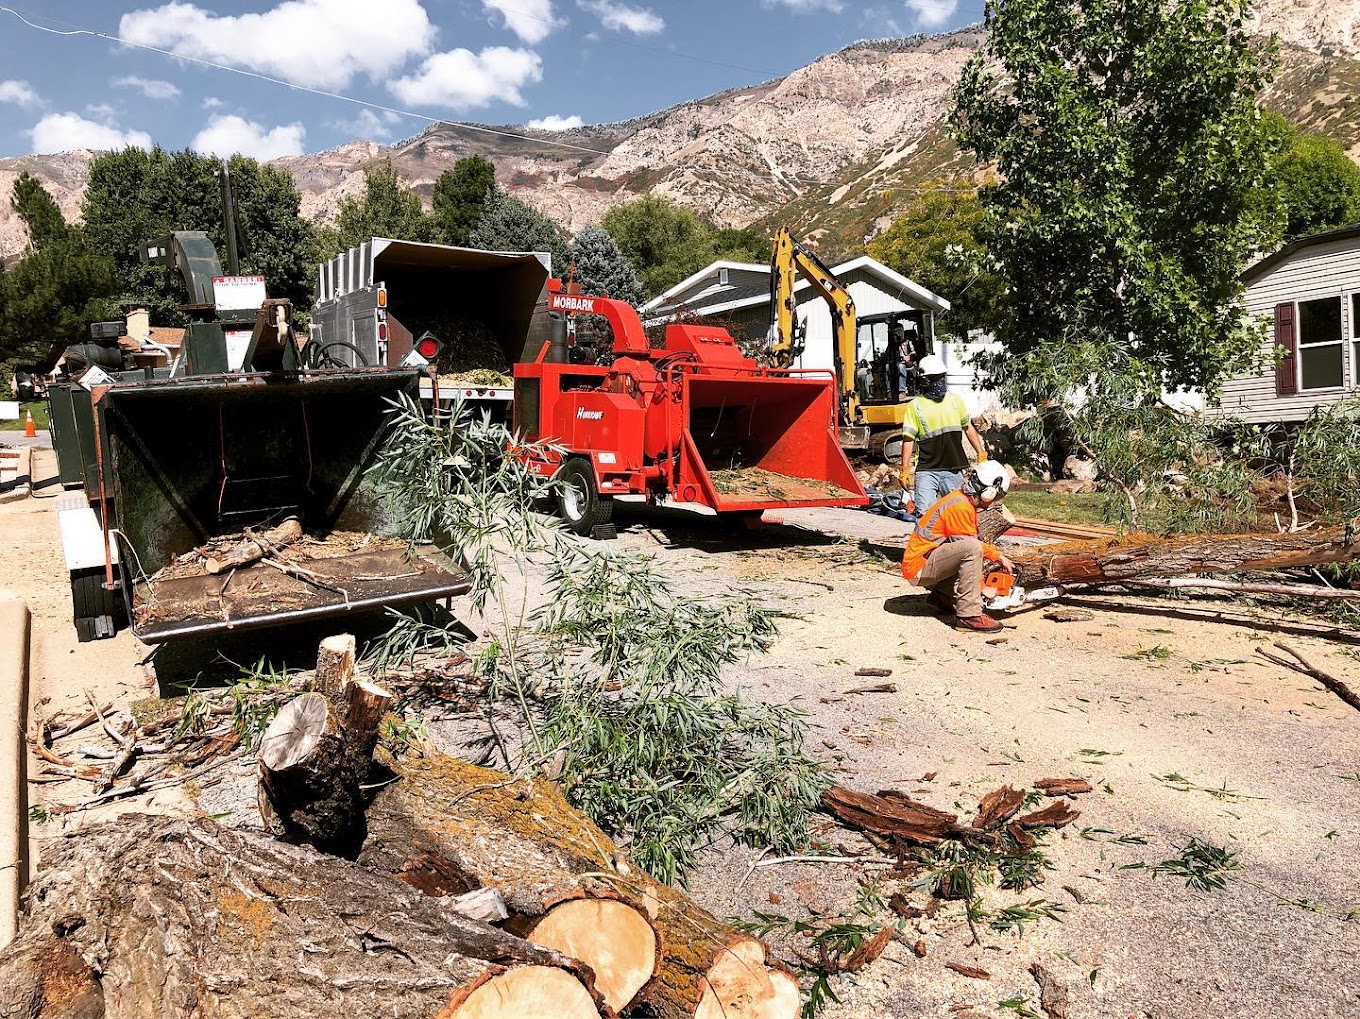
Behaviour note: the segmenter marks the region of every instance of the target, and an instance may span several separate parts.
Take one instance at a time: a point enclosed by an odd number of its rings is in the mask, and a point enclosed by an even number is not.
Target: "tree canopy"
[[[1108,386],[1124,400],[1156,399],[1163,388],[1196,387],[1213,397],[1224,378],[1247,366],[1260,334],[1241,309],[1239,274],[1250,254],[1274,246],[1276,218],[1258,196],[1278,142],[1264,123],[1256,98],[1274,71],[1273,45],[1248,34],[1244,26],[1251,7],[1243,0],[1008,0],[988,5],[986,48],[967,62],[956,90],[951,125],[960,144],[997,168],[1000,180],[981,192],[985,213],[979,234],[1008,293],[994,330],[1003,350],[987,364],[993,379],[1018,404],[1066,396],[1081,386],[1099,397]]]
[[[431,242],[437,239],[436,223],[425,211],[418,195],[400,181],[390,160],[365,170],[365,186],[361,195],[341,197],[334,225],[323,233],[321,240],[322,258],[327,258],[377,237],[420,242]]]
[[[225,243],[218,159],[186,151],[170,153],[158,147],[150,151],[133,148],[102,154],[92,161],[84,205],[84,233],[92,250],[113,259],[117,274],[117,294],[120,301],[146,303],[158,323],[171,324],[183,321],[177,307],[185,301],[181,280],[163,266],[141,264],[137,255],[143,242],[174,231],[199,230],[207,233],[225,260]],[[315,231],[300,215],[300,195],[290,173],[235,155],[228,163],[233,188],[241,272],[264,276],[271,296],[288,298],[301,310],[309,306],[317,257]]]
[[[641,198],[610,208],[600,223],[611,236],[638,273],[646,297],[655,297],[717,259],[763,263],[770,258],[770,241],[751,230],[720,230],[690,210],[661,195],[649,194]]]
[[[478,154],[458,159],[452,168],[441,173],[435,184],[432,198],[433,216],[439,241],[449,245],[466,246],[472,233],[479,224],[485,204],[486,195],[496,182],[494,164]]]
[[[1278,115],[1273,113],[1266,116],[1277,123],[1274,127],[1286,146],[1274,164],[1272,175],[1285,218],[1284,235],[1290,238],[1316,233],[1360,222],[1360,169],[1349,157],[1340,143],[1332,139],[1297,129]]]
[[[28,253],[8,272],[0,274],[0,361],[22,368],[45,367],[64,346],[85,340],[90,322],[119,314],[117,304],[109,300],[116,287],[114,260],[91,251],[81,230],[68,226],[48,193],[36,179],[25,173],[15,181],[11,201],[27,227],[31,237]]]
[[[565,273],[570,259],[570,251],[566,236],[558,224],[497,186],[487,192],[481,219],[469,238],[470,246],[484,250],[501,251],[533,251],[550,253],[552,260],[552,271],[558,274]]]
[[[637,275],[608,232],[599,226],[587,226],[577,233],[572,246],[570,256],[575,272],[575,278],[584,294],[606,296],[638,305],[642,303],[642,289]]]
[[[970,329],[992,329],[1005,284],[991,269],[987,249],[979,237],[985,215],[976,187],[970,181],[943,178],[924,182],[898,218],[867,247],[871,256],[951,302],[951,310],[939,319],[940,328],[954,336],[965,339]]]

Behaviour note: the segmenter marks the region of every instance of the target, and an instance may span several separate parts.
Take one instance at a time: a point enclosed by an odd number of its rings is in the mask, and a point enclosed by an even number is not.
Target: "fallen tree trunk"
[[[418,885],[436,880],[443,895],[478,887],[498,887],[512,916],[507,926],[531,940],[581,959],[595,971],[597,986],[608,1004],[617,1009],[630,1006],[663,1019],[797,1019],[801,994],[793,974],[769,959],[765,944],[722,923],[679,891],[656,881],[627,863],[612,841],[549,782],[516,779],[441,754],[390,762],[400,780],[380,790],[369,810],[369,835],[360,862]]]
[[[18,937],[0,956],[0,1015],[39,1019],[141,1019],[148,1016],[193,1016],[203,1019],[312,1019],[318,1015],[383,1016],[393,1019],[598,1019],[604,1004],[594,993],[589,971],[575,961],[456,912],[398,881],[304,847],[282,844],[257,833],[223,828],[212,822],[124,814],[117,821],[57,839],[27,897]]]
[[[1201,535],[1171,538],[1133,535],[1118,539],[1074,542],[1017,551],[1011,557],[1023,573],[1028,585],[1103,585],[1148,578],[1166,578],[1196,574],[1217,574],[1274,570],[1360,559],[1360,543],[1347,527],[1281,534]]]

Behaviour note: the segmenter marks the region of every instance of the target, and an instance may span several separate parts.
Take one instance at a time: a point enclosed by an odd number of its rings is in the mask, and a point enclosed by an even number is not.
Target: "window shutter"
[[[1276,369],[1276,396],[1289,396],[1297,393],[1297,339],[1295,323],[1295,305],[1291,302],[1285,302],[1277,305],[1275,309],[1275,342],[1279,356]]]

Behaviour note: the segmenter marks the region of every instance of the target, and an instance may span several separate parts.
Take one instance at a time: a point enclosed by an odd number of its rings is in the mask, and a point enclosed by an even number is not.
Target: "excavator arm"
[[[802,276],[830,308],[833,331],[833,356],[843,425],[855,423],[858,400],[855,384],[855,361],[857,334],[855,306],[850,294],[820,258],[797,241],[786,226],[775,234],[771,265],[771,299],[775,329],[775,335],[770,350],[776,367],[789,367],[799,352],[795,340],[796,307],[795,292],[797,277]]]

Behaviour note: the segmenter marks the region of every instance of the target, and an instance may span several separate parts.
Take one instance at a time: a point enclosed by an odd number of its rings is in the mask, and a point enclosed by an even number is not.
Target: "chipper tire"
[[[894,429],[880,431],[873,434],[870,439],[869,452],[873,458],[894,466],[901,464],[903,445],[903,438],[900,430]]]
[[[573,458],[566,461],[557,474],[557,513],[565,521],[567,528],[578,535],[590,536],[595,527],[608,523],[612,520],[614,505],[613,497],[599,494],[593,470],[589,462],[581,458]]]

